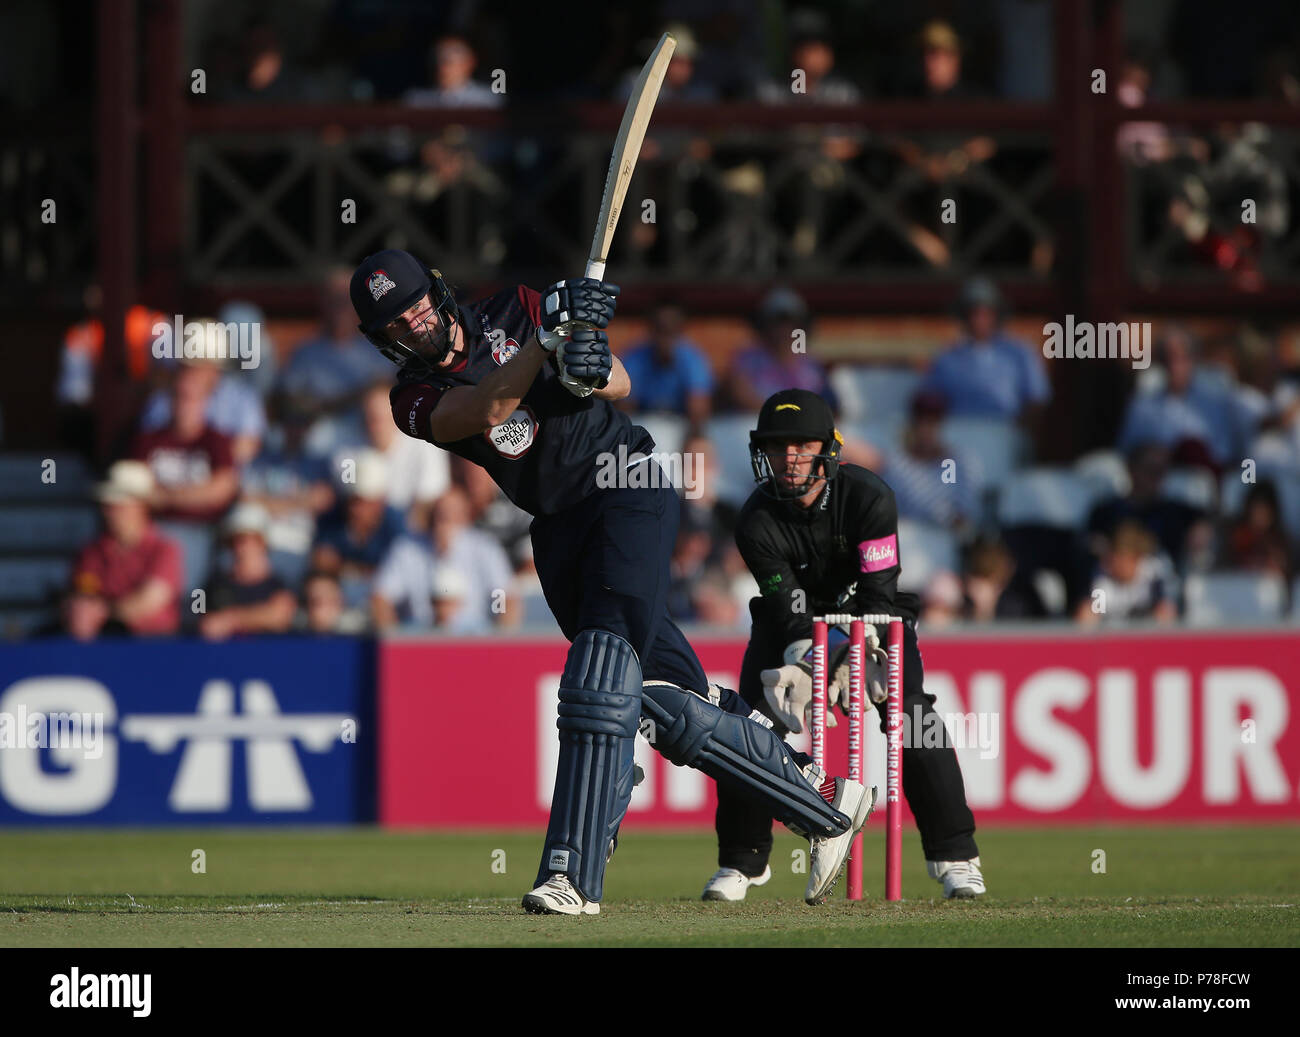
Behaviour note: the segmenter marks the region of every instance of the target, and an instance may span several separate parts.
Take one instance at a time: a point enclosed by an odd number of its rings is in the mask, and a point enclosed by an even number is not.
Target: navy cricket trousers
[[[603,629],[626,639],[638,654],[643,680],[665,680],[703,696],[707,695],[708,680],[697,656],[667,612],[666,600],[670,577],[670,561],[678,526],[680,503],[677,495],[664,479],[659,488],[613,488],[601,490],[557,514],[535,517],[530,527],[536,569],[549,607],[570,642],[584,629]]]

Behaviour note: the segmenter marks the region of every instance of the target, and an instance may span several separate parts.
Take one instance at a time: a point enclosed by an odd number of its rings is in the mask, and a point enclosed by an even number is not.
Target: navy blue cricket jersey
[[[484,467],[512,502],[531,515],[552,515],[573,506],[597,491],[598,456],[607,452],[616,456],[621,445],[630,453],[654,451],[652,436],[609,402],[593,395],[578,399],[562,385],[552,357],[544,362],[516,411],[504,424],[451,443],[433,440],[428,419],[442,394],[451,387],[476,384],[493,370],[510,360],[535,332],[540,322],[540,293],[520,284],[475,303],[458,306],[458,316],[469,351],[455,367],[433,371],[401,369],[390,397],[395,423],[404,434],[433,443]]]

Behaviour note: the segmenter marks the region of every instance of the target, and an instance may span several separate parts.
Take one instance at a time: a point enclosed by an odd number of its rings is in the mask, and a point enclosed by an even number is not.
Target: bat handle
[[[597,280],[603,280],[606,265],[604,261],[589,260],[586,266],[585,272],[585,276]]]

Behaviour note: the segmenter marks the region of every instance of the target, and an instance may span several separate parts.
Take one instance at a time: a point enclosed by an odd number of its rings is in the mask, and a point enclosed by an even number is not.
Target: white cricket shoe
[[[522,905],[528,912],[538,914],[595,915],[600,913],[600,903],[587,901],[573,886],[566,873],[552,873],[550,878],[523,898]]]
[[[854,837],[867,821],[875,806],[878,792],[876,787],[869,788],[847,778],[837,777],[832,807],[853,819],[850,828],[841,834],[833,836],[813,837],[810,841],[810,875],[805,894],[805,902],[813,906],[824,902],[831,892],[851,853]]]
[[[763,873],[756,877],[749,877],[735,868],[721,868],[711,877],[702,894],[702,901],[726,901],[730,902],[743,901],[750,886],[761,886],[767,883],[771,877],[770,867],[765,867]]]
[[[927,871],[931,878],[942,881],[945,899],[971,899],[985,894],[985,885],[980,868],[980,857],[965,861],[926,861]]]

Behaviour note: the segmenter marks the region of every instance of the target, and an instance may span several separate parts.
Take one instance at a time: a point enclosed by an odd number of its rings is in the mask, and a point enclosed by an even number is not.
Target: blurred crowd
[[[549,7],[464,0],[285,0],[273,5],[246,0],[186,0],[183,6],[186,69],[203,68],[214,99],[259,101],[430,100],[453,104],[481,103],[490,87],[492,69],[508,69],[529,97],[594,99],[615,95],[629,68],[644,60],[646,44],[671,23],[690,35],[692,71],[679,70],[673,90],[681,100],[764,98],[774,82],[783,86],[792,67],[804,67],[827,103],[870,97],[986,96],[1040,102],[1053,92],[1054,4],[1049,0],[994,0],[978,4],[941,0],[889,5],[868,0],[669,0],[641,5],[571,3],[560,20]],[[1300,18],[1294,6],[1269,0],[1124,0],[1125,37],[1156,47],[1163,61],[1156,86],[1160,96],[1296,99],[1300,92],[1300,69],[1296,62]],[[43,4],[6,5],[0,13],[0,109],[33,110],[85,87],[91,62],[57,60],[94,47],[86,33],[94,26],[77,0],[52,0]],[[556,61],[555,48],[583,59]]]
[[[773,286],[752,316],[752,341],[717,366],[692,337],[690,314],[666,299],[649,311],[646,339],[621,351],[634,390],[620,405],[654,434],[658,450],[683,454],[683,513],[673,561],[669,608],[680,621],[741,630],[756,589],[731,536],[738,510],[753,490],[747,435],[762,399],[783,387],[807,387],[831,400],[846,439],[844,459],[879,472],[897,495],[904,588],[921,594],[926,622],[1068,619],[1084,624],[1203,617],[1207,608],[1229,609],[1224,621],[1282,619],[1287,613],[1300,528],[1300,365],[1289,363],[1278,340],[1252,328],[1204,342],[1178,324],[1155,329],[1155,363],[1139,375],[1113,447],[1055,467],[1034,464],[1036,449],[1051,432],[1052,389],[1046,366],[1043,351],[1007,332],[1005,303],[993,282],[977,277],[962,286],[951,340],[924,369],[820,363],[815,351],[791,347],[816,326],[802,298],[788,287]],[[264,337],[264,363],[248,370],[223,355],[217,339],[237,317],[261,319],[247,304],[230,304],[213,323],[202,355],[189,360],[139,358],[143,405],[131,437],[94,491],[104,528],[77,556],[54,631],[83,637],[192,631],[209,638],[296,630],[345,633],[407,628],[470,634],[551,623],[531,559],[527,516],[507,501],[481,468],[398,432],[388,404],[394,369],[357,331],[342,270],[323,283],[320,332],[280,358]],[[90,416],[96,334],[93,323],[70,328],[63,346],[57,402],[71,446]]]
[[[815,334],[815,319],[796,291],[774,284],[753,315],[750,342],[720,360],[694,341],[691,313],[667,296],[650,308],[646,339],[620,351],[634,389],[623,405],[668,450],[695,459],[673,562],[672,612],[680,621],[743,628],[754,586],[731,542],[736,513],[753,488],[746,443],[755,411],[771,392],[797,385],[826,395],[846,436],[845,459],[878,470],[898,496],[903,587],[922,595],[926,622],[1063,619],[1079,622],[1276,620],[1293,613],[1300,518],[1300,363],[1273,328],[1247,323],[1203,337],[1176,323],[1155,327],[1155,364],[1137,376],[1111,446],[1060,466],[1037,463],[1052,435],[1052,390],[1078,361],[1045,361],[1039,341],[1015,337],[997,286],[977,278],[963,286],[949,338],[922,369],[825,362],[791,342]],[[149,352],[156,312],[137,305],[127,315],[128,368],[142,402],[95,491],[104,531],[80,551],[50,630],[76,634],[194,632],[213,639],[254,632],[354,632],[406,627],[470,634],[550,622],[530,558],[527,521],[477,468],[399,433],[388,409],[393,369],[357,332],[344,270],[323,279],[316,335],[278,351],[256,306],[232,301],[211,319],[205,356],[159,362]],[[874,99],[1047,101],[1054,95],[1054,5],[1047,0],[994,0],[988,4],[688,0],[557,15],[541,6],[389,0],[291,0],[275,5],[197,0],[185,6],[186,65],[205,71],[205,92],[192,103],[385,102],[456,111],[573,100],[624,100],[658,32],[671,28],[678,41],[661,104],[853,105]],[[863,221],[862,194],[883,194],[890,219],[835,252],[832,262],[956,268],[1053,269],[1052,221],[1033,217],[1052,155],[1023,153],[1011,139],[961,133],[872,133],[847,124],[779,130],[779,157],[716,143],[712,132],[668,125],[648,137],[641,170],[658,198],[681,197],[670,221],[633,221],[622,240],[666,268],[668,226],[719,239],[709,269],[747,279],[824,252],[831,232]],[[1133,274],[1143,279],[1165,264],[1213,267],[1248,292],[1283,262],[1294,189],[1287,142],[1273,127],[1228,123],[1202,133],[1149,120],[1122,124],[1114,143],[1131,173]],[[528,209],[564,223],[538,172],[554,140],[524,125],[482,133],[468,123],[419,138],[400,129],[368,135],[357,160],[415,225],[436,226],[433,206],[452,206],[474,240],[458,247],[484,270],[538,260]],[[1124,107],[1190,96],[1300,103],[1300,7],[1251,0],[1124,2],[1125,52],[1107,87]],[[71,4],[60,1],[0,13],[0,108],[30,110],[59,93],[54,64]],[[92,317],[65,333],[55,395],[63,445],[90,457],[99,425],[93,397],[104,329]],[[963,207],[962,233],[1025,219],[1012,241],[987,239],[973,258],[934,215],[949,196]],[[261,361],[250,368],[220,358],[225,328],[262,328]],[[233,198],[195,186],[194,217],[203,228],[230,217]],[[226,249],[228,261],[263,270],[268,250],[250,236]],[[256,153],[225,158],[253,184],[277,158]],[[316,206],[296,203],[286,220],[314,223]],[[709,221],[745,213],[721,236]]]
[[[666,98],[691,102],[748,99],[787,103],[791,68],[806,70],[809,100],[847,104],[866,97],[965,98],[985,96],[1025,101],[1044,101],[1053,93],[1054,5],[1047,0],[999,0],[981,5],[930,0],[904,5],[823,0],[665,0],[630,10],[620,5],[580,6],[558,28],[549,10],[512,6],[507,14],[485,3],[423,3],[418,0],[293,0],[273,7],[245,2],[193,4],[195,64],[208,68],[216,94],[223,99],[404,100],[413,103],[460,105],[508,103],[509,92],[492,91],[493,69],[520,75],[528,98],[599,98],[617,95],[659,31],[671,26],[679,40],[679,62],[670,76]],[[1124,4],[1126,35],[1160,54],[1158,91],[1161,96],[1274,97],[1297,100],[1300,71],[1295,62],[1300,18],[1288,5],[1249,0],[1228,7],[1213,0],[1161,0]],[[575,68],[559,68],[540,40],[561,38],[567,51],[590,56]]]
[[[660,96],[660,105],[751,101],[795,111],[801,105],[848,106],[876,100],[1049,102],[1055,94],[1053,5],[1047,0],[1001,0],[988,4],[754,4],[729,0],[649,5],[634,14],[611,7],[564,24],[571,52],[599,55],[560,69],[545,48],[517,44],[555,34],[543,9],[502,18],[481,6],[339,1],[278,6],[224,4],[196,14],[195,63],[209,74],[204,101],[238,103],[391,101],[422,109],[496,109],[524,99],[534,110],[552,100],[625,100],[657,33],[670,29],[679,41]],[[1040,171],[1049,154],[1015,135],[960,132],[880,132],[847,117],[845,124],[788,130],[776,154],[719,141],[716,134],[657,127],[642,153],[651,196],[676,198],[672,235],[687,243],[725,237],[716,270],[779,270],[776,254],[805,261],[832,242],[841,262],[944,269],[962,264],[977,241],[980,262],[1047,273],[1056,260]],[[1247,290],[1259,287],[1271,268],[1290,264],[1283,247],[1292,199],[1286,137],[1261,124],[1228,124],[1197,132],[1155,121],[1124,124],[1116,146],[1133,171],[1138,217],[1133,240],[1144,277],[1169,268],[1216,268]],[[1228,9],[1199,0],[1125,5],[1125,49],[1104,90],[1127,108],[1184,97],[1253,98],[1300,104],[1300,8],[1249,1]],[[476,239],[463,245],[487,265],[508,254],[525,263],[543,246],[501,220],[501,200],[515,195],[540,208],[554,202],[537,195],[556,143],[513,126],[509,134],[455,123],[425,137],[394,129],[377,151],[358,146],[357,158],[416,219],[441,227],[450,205],[472,216]],[[630,248],[652,267],[669,265],[668,233],[652,219],[633,228]],[[887,193],[896,217],[857,229],[864,193]],[[207,220],[229,219],[231,200],[205,194],[197,200]],[[774,199],[771,221],[748,211],[759,196]],[[948,200],[962,216],[936,225],[935,215]],[[268,258],[235,252],[229,261],[264,267]],[[1243,220],[1241,198],[1253,198],[1257,211]],[[1006,223],[985,241],[974,230]],[[281,214],[306,236],[301,215]]]

